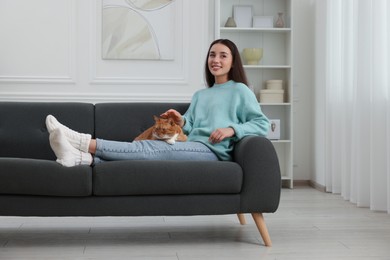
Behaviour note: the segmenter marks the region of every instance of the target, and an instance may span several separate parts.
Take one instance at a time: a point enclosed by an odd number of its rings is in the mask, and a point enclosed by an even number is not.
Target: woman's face
[[[232,66],[233,59],[232,54],[229,48],[223,44],[217,43],[211,47],[208,58],[208,67],[211,73],[215,77],[215,81],[217,84],[221,84],[227,82],[229,79],[228,74]]]

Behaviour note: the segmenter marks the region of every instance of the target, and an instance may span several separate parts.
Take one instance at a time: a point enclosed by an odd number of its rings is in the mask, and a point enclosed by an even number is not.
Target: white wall
[[[311,179],[318,184],[325,186],[326,182],[325,175],[326,168],[325,167],[325,149],[326,145],[325,140],[325,124],[326,120],[325,107],[325,100],[326,96],[325,85],[325,81],[326,77],[325,72],[325,51],[326,46],[325,35],[320,32],[325,32],[326,1],[316,1],[315,11],[316,15],[315,24],[316,24],[315,31],[315,67],[315,74],[314,87],[315,85],[314,98],[315,102],[313,106],[314,116],[314,126],[313,130],[314,136],[314,144],[315,142],[313,157],[313,171]]]
[[[86,101],[90,102],[107,101],[189,101],[194,91],[203,87],[203,64],[210,40],[209,28],[213,28],[209,23],[208,9],[210,4],[208,0],[186,1],[176,1],[177,8],[176,27],[171,29],[176,30],[175,43],[175,59],[171,61],[111,60],[101,60],[101,1],[91,0],[78,1],[74,0],[38,0],[32,1],[24,0],[0,1],[0,33],[1,37],[0,60],[0,100],[67,101]]]
[[[295,0],[293,3],[293,10],[294,14],[293,19],[293,54],[294,58],[293,62],[294,88],[294,114],[293,112],[294,124],[293,132],[294,134],[294,180],[310,180],[313,172],[313,112],[314,74],[314,45],[315,15],[315,0]]]
[[[188,0],[178,1],[183,23],[178,25],[177,41],[183,48],[174,61],[134,61],[129,60],[113,61],[102,60],[100,53],[101,11],[101,1],[91,0],[78,1],[74,0],[16,0],[12,1],[0,1],[0,100],[21,101],[79,101],[92,102],[115,101],[141,101],[174,102],[189,101],[195,91],[204,87],[203,73],[205,54],[214,34],[213,1],[205,0]],[[313,146],[314,46],[314,0],[294,0],[293,4],[294,20],[294,106],[294,180],[308,180],[312,178],[313,166]],[[314,180],[322,183],[321,177],[315,173]],[[175,68],[166,73],[163,70],[164,66]],[[143,67],[142,74],[138,70]]]

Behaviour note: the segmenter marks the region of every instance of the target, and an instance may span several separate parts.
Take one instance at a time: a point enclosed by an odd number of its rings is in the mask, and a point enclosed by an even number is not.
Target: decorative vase
[[[262,58],[263,54],[263,49],[261,48],[244,48],[243,53],[243,57],[245,60],[247,65],[258,65],[261,58]]]
[[[275,27],[279,28],[283,28],[284,26],[283,14],[284,13],[280,12],[278,13],[278,17],[275,24]]]
[[[237,27],[236,23],[233,17],[229,17],[226,22],[225,25],[225,27]]]

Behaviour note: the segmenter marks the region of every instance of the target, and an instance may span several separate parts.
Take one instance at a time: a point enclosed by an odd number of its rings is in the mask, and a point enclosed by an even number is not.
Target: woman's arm
[[[219,128],[213,131],[210,136],[209,138],[209,142],[214,143],[219,143],[225,139],[225,138],[229,138],[234,136],[235,134],[235,132],[233,128],[232,127],[229,127],[225,128]]]

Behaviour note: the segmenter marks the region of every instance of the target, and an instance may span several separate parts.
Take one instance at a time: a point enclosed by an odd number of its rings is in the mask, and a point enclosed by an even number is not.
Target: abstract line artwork
[[[175,20],[175,0],[102,0],[102,59],[127,59],[150,60],[174,60]]]

